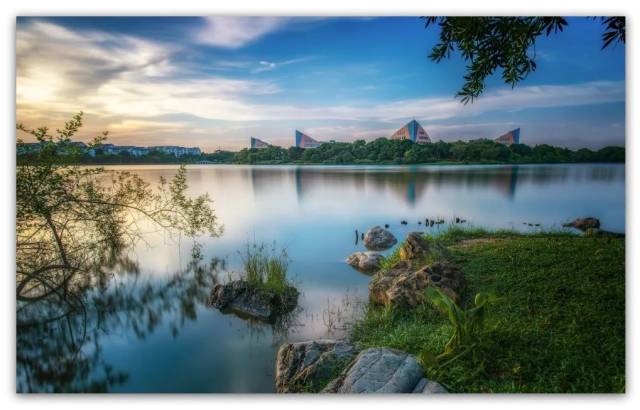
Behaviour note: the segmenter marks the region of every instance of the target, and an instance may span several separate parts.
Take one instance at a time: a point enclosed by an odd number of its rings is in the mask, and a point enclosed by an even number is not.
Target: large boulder
[[[459,295],[464,286],[464,277],[457,266],[447,261],[439,261],[425,266],[415,271],[411,270],[410,265],[402,261],[391,270],[377,273],[369,285],[369,297],[372,302],[385,305],[391,304],[403,307],[414,307],[426,302],[425,289],[429,287],[438,287],[456,303],[460,302]]]
[[[408,234],[406,239],[399,249],[399,256],[401,260],[412,260],[419,259],[425,256],[429,253],[430,247],[428,242],[424,237],[422,233],[418,232],[412,232]]]
[[[365,252],[357,252],[349,256],[346,260],[347,264],[362,272],[366,273],[370,273],[374,272],[378,270],[382,261],[384,260],[384,256],[379,253],[371,251]]]
[[[344,341],[326,339],[304,342],[282,344],[277,353],[276,364],[276,391],[280,393],[292,393],[313,390],[320,390],[347,366],[351,362],[358,352],[354,346]]]
[[[414,356],[401,351],[385,348],[373,348],[362,351],[348,368],[322,391],[328,393],[431,393],[436,391],[440,392],[445,390],[440,385],[423,377],[423,370]]]
[[[299,292],[293,287],[287,286],[283,292],[277,292],[273,290],[259,287],[252,287],[246,280],[238,280],[223,284],[219,284],[214,287],[209,298],[209,306],[222,310],[226,310],[263,321],[272,322],[279,316],[287,313],[296,308]]]
[[[364,238],[364,244],[367,249],[376,251],[385,250],[391,247],[397,243],[397,240],[393,234],[387,230],[379,226],[375,226],[366,232]]]
[[[563,223],[563,227],[571,227],[582,231],[586,231],[589,229],[598,229],[600,226],[600,222],[597,218],[589,217],[584,218],[578,218],[571,222],[564,224]]]

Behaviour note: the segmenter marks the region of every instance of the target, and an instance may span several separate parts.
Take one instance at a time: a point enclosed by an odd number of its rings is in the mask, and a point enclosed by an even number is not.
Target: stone
[[[600,222],[597,218],[589,217],[584,218],[578,218],[571,222],[563,225],[563,227],[572,227],[579,230],[583,231],[587,231],[589,229],[598,229],[600,226]]]
[[[346,259],[346,263],[358,270],[365,273],[371,273],[376,271],[379,269],[380,265],[384,259],[384,256],[379,253],[371,251],[365,252],[357,252],[351,255]]]
[[[331,382],[323,391],[327,393],[405,393],[422,392],[427,389],[427,385],[432,386],[430,381],[423,382],[423,370],[414,356],[398,350],[386,348],[371,348],[360,352],[350,366],[343,371],[341,375]]]
[[[397,265],[389,271],[376,274],[369,285],[369,297],[372,302],[384,305],[392,304],[403,307],[415,307],[426,302],[425,289],[430,286],[439,288],[456,303],[460,302],[459,294],[464,287],[465,283],[462,273],[456,265],[446,261],[438,261],[414,271],[410,270],[410,266],[406,263]]]
[[[275,381],[277,393],[293,393],[306,391],[310,388],[316,388],[321,389],[347,366],[358,353],[357,349],[351,344],[345,341],[325,339],[310,341],[284,344],[278,349],[276,360],[276,374]]]
[[[282,294],[269,289],[251,287],[248,282],[244,280],[238,280],[223,284],[219,284],[214,287],[210,295],[208,302],[209,306],[222,310],[226,310],[263,321],[272,322],[279,316],[287,313],[296,308],[299,293],[294,287],[288,286]]]
[[[425,378],[423,378],[418,383],[414,389],[412,393],[433,394],[441,394],[448,393],[446,389],[443,386],[436,382]]]
[[[379,226],[375,226],[367,231],[364,237],[364,244],[367,249],[376,251],[385,250],[391,247],[397,243],[397,240],[393,234],[387,230]]]
[[[412,232],[408,234],[406,239],[399,249],[399,256],[401,260],[412,260],[421,258],[427,255],[429,251],[429,245],[427,241],[424,237],[420,232]]]

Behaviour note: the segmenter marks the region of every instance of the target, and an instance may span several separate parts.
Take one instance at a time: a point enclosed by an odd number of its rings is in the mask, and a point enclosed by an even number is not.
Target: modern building
[[[494,141],[507,145],[518,144],[520,143],[520,128],[519,128],[512,130],[496,138]]]
[[[415,143],[421,144],[430,143],[431,141],[430,137],[421,125],[414,119],[396,131],[391,137],[391,139],[402,140],[408,139]]]
[[[253,149],[263,149],[269,147],[270,144],[267,143],[257,138],[251,137],[250,142],[250,148]]]
[[[322,143],[301,132],[297,129],[295,132],[295,139],[296,147],[303,148],[315,148],[319,147]]]

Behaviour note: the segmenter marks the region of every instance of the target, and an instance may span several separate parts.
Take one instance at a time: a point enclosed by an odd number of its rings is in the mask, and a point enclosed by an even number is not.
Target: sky
[[[464,105],[454,96],[463,84],[466,63],[458,55],[437,64],[426,57],[439,38],[437,27],[427,28],[419,17],[214,17],[18,17],[16,25],[16,121],[30,127],[60,128],[75,112],[84,111],[84,127],[76,139],[86,141],[108,129],[110,143],[141,146],[162,145],[196,146],[208,152],[218,149],[237,150],[248,146],[250,137],[286,147],[293,145],[296,128],[321,141],[348,141],[386,137],[412,119],[418,120],[433,140],[453,141],[496,137],[514,128],[521,127],[521,142],[531,145],[546,143],[575,149],[585,147],[596,149],[609,145],[625,145],[625,46],[621,44],[601,50],[602,25],[589,18],[568,18],[569,26],[560,34],[540,38],[534,47],[538,69],[514,88],[503,83],[499,73],[488,79],[486,92],[472,104]]]

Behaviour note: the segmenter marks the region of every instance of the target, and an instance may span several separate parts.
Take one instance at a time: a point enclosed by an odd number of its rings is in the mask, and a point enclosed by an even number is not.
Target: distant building
[[[191,148],[178,146],[158,146],[150,147],[128,146],[120,146],[109,143],[100,145],[96,148],[89,147],[84,142],[70,142],[70,146],[76,148],[79,153],[94,157],[99,150],[105,155],[117,155],[125,153],[136,157],[148,155],[152,151],[160,152],[178,157],[185,155],[192,155],[197,156],[202,154],[200,148],[194,147]],[[40,143],[28,143],[18,147],[18,154],[23,154],[40,151],[41,147]],[[71,150],[62,148],[56,152],[60,155],[68,155]]]
[[[402,140],[408,139],[415,143],[421,144],[430,143],[431,141],[430,137],[421,125],[414,119],[395,132],[391,137],[391,139]]]
[[[316,148],[320,146],[322,142],[317,141],[309,136],[297,130],[295,132],[295,137],[296,147],[303,148]]]
[[[494,141],[507,145],[518,144],[520,143],[520,128],[517,128],[502,135],[496,138]]]
[[[104,155],[118,155],[126,152],[127,153],[132,156],[145,156],[154,151],[172,155],[179,157],[185,155],[200,155],[201,151],[200,148],[194,147],[195,148],[190,148],[178,146],[154,146],[150,147],[128,146],[120,146],[108,143],[110,144],[102,144],[100,147]]]
[[[269,147],[270,144],[267,143],[257,138],[251,137],[250,142],[250,148],[253,149],[261,149]]]
[[[153,146],[148,148],[149,151],[158,151],[167,154],[173,155],[177,157],[188,155],[195,155],[193,156],[201,155],[201,149],[196,147],[190,148],[178,146]]]

